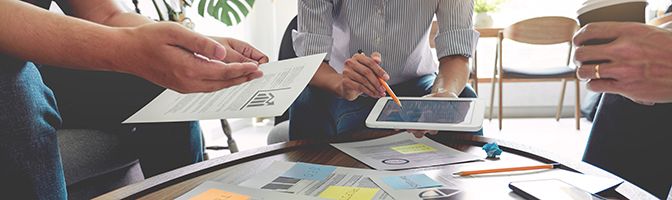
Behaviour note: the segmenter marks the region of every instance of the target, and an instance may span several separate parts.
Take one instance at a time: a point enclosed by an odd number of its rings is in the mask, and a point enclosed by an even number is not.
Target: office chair
[[[499,83],[499,110],[498,114],[499,122],[499,129],[502,130],[503,110],[503,83],[505,79],[519,81],[531,82],[532,81],[546,81],[561,80],[563,85],[561,92],[559,104],[556,113],[556,121],[559,120],[565,94],[566,82],[569,80],[574,80],[576,89],[575,112],[576,129],[580,130],[580,81],[575,74],[575,67],[570,66],[570,61],[573,48],[572,45],[572,40],[574,33],[580,28],[575,20],[564,17],[538,17],[521,21],[509,26],[499,33],[498,42],[499,58],[492,81],[493,86]],[[522,68],[503,64],[504,57],[511,54],[505,54],[503,48],[505,39],[532,46],[539,45],[568,44],[568,50],[565,52],[567,55],[566,63],[561,66],[550,64],[542,68]],[[493,102],[491,97],[490,107],[493,108]],[[492,90],[491,96],[494,96],[495,90]],[[490,120],[492,117],[492,108],[490,111]]]
[[[661,199],[665,199],[672,185],[672,162],[670,162],[669,147],[672,140],[672,130],[669,124],[669,116],[672,111],[672,104],[657,104],[653,106],[642,105],[622,96],[614,94],[604,94],[597,112],[583,158],[583,161],[604,169],[625,179]]]

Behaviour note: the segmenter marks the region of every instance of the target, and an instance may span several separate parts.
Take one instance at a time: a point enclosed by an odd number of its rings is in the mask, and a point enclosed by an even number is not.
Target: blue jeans
[[[308,86],[302,92],[289,109],[290,127],[290,140],[306,139],[317,140],[323,140],[340,136],[353,131],[366,128],[365,123],[366,118],[378,99],[362,96],[353,101],[349,101],[337,97],[330,92],[312,86]],[[437,74],[429,74],[392,86],[391,87],[398,96],[411,96],[420,97],[431,93],[432,86]],[[468,85],[459,96],[462,97],[477,97],[474,91]],[[482,130],[471,134],[482,135]]]
[[[0,192],[3,196],[20,199],[63,199],[67,197],[66,186],[56,134],[56,129],[60,128],[62,121],[57,108],[53,92],[45,84],[36,66],[30,62],[21,61],[0,55]],[[149,176],[179,167],[201,161],[203,151],[200,128],[196,122],[187,122],[183,123],[170,123],[123,125],[97,127],[107,131],[114,131],[120,134],[127,134],[129,148],[139,156],[144,175]],[[69,128],[97,128],[95,127],[78,127],[73,122]],[[93,119],[82,118],[81,120],[97,124]],[[91,113],[98,110],[87,110]],[[87,84],[80,82],[76,84]]]
[[[0,190],[3,196],[21,199],[66,199],[66,187],[56,134],[56,129],[60,126],[61,120],[56,108],[56,104],[52,91],[43,84],[41,77],[35,65],[29,62],[24,62],[0,57],[0,178]]]
[[[132,153],[138,156],[145,177],[149,177],[183,166],[203,161],[203,147],[200,127],[197,122],[156,123],[138,124],[120,124],[124,120],[130,116],[166,89],[150,82],[132,75],[108,72],[83,71],[47,66],[43,66],[39,69],[47,86],[52,89],[57,99],[59,112],[63,120],[62,129],[91,129],[100,130],[125,136]]]

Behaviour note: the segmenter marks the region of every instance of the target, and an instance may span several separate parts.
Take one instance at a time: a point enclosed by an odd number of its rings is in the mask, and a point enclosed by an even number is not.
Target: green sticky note
[[[391,147],[391,149],[403,154],[412,154],[419,153],[432,152],[437,151],[436,149],[430,146],[423,144],[417,143],[419,144],[407,145]]]
[[[359,187],[337,186],[330,186],[325,190],[320,193],[319,197],[328,199],[341,200],[369,200],[373,199],[375,195],[379,190],[378,188],[365,188]]]

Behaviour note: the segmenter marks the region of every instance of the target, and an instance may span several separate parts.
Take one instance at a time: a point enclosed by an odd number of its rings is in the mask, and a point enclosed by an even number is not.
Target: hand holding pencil
[[[380,65],[382,61],[380,53],[376,52],[372,53],[370,57],[366,56],[362,51],[356,53],[349,59],[345,61],[343,72],[343,87],[344,93],[343,97],[349,100],[355,100],[359,94],[365,94],[370,97],[375,98],[380,98],[386,96],[386,92],[389,87],[385,81],[389,80],[391,78]]]

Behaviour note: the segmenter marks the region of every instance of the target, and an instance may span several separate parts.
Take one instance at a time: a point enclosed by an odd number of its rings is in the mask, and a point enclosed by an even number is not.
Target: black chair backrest
[[[297,57],[294,49],[293,46],[292,31],[297,29],[297,17],[295,16],[290,22],[287,27],[284,33],[280,46],[278,59],[281,60],[289,59]],[[280,123],[289,119],[289,116],[287,111],[285,111],[282,116],[275,117],[275,120],[274,124],[276,125]]]
[[[279,54],[279,60],[283,60],[288,59],[295,58],[297,57],[294,49],[293,46],[292,31],[297,29],[297,17],[294,17],[290,22],[287,27],[285,31],[280,45]]]
[[[672,113],[672,104],[657,104],[653,106],[640,105],[622,96],[613,94],[604,94],[596,115],[590,137],[584,155],[583,160],[608,171],[644,189],[661,199],[665,199],[672,185],[672,162],[670,154],[670,150],[672,139],[672,129],[670,117]]]

